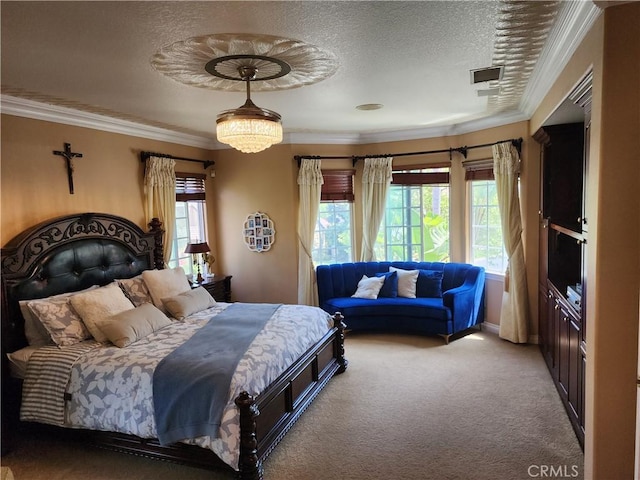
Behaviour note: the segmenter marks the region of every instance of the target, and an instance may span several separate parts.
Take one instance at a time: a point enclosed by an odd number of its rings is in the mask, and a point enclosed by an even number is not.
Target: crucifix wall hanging
[[[80,153],[76,153],[71,151],[71,143],[64,143],[65,149],[64,151],[53,151],[53,154],[62,156],[65,158],[66,162],[67,171],[69,187],[70,194],[74,194],[73,173],[74,167],[72,161],[73,158],[82,158],[83,155]]]

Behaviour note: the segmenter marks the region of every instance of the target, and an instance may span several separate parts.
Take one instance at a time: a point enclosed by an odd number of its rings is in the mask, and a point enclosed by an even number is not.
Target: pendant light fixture
[[[193,37],[164,46],[151,59],[151,65],[159,72],[177,81],[190,86],[232,92],[246,90],[246,102],[239,108],[223,111],[216,117],[217,140],[245,153],[260,152],[283,140],[281,117],[277,112],[256,106],[251,99],[251,90],[263,92],[290,89],[317,83],[333,75],[338,67],[338,61],[333,53],[313,45],[294,39],[269,35],[242,33],[228,33]]]
[[[218,141],[229,145],[237,150],[246,153],[256,153],[264,150],[282,141],[283,133],[281,122],[281,116],[276,112],[256,106],[252,101],[250,95],[250,83],[256,78],[257,70],[253,65],[238,66],[238,72],[241,79],[246,82],[246,102],[239,108],[224,111],[219,114],[216,121],[216,131]]]

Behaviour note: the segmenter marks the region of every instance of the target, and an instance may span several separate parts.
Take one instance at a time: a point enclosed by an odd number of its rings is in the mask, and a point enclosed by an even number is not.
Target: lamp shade
[[[200,243],[188,243],[185,249],[185,253],[197,254],[202,253],[206,253],[210,251],[210,247],[208,246],[207,242],[202,242]]]

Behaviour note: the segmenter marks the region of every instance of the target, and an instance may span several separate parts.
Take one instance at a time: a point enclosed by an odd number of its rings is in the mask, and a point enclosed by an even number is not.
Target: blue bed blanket
[[[204,436],[217,437],[223,410],[228,400],[228,394],[232,377],[239,362],[253,340],[281,304],[262,304],[234,303],[213,318],[186,342],[162,360],[156,368],[153,378],[153,397],[156,426],[159,442],[164,445],[184,439]]]

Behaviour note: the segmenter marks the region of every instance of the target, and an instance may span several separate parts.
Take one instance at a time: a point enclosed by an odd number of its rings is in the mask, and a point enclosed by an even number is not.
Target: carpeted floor
[[[441,338],[378,334],[347,334],[346,351],[350,363],[347,372],[333,379],[265,463],[265,480],[419,480],[423,479],[506,480],[530,479],[551,468],[562,471],[572,478],[582,478],[583,455],[537,346],[514,345],[486,332],[476,332],[445,345]],[[144,480],[213,480],[234,478],[230,473],[198,469],[101,450],[75,443],[58,442],[53,438],[39,437],[21,436],[12,451],[2,458],[2,465],[11,468],[16,480],[102,480],[121,479]]]

